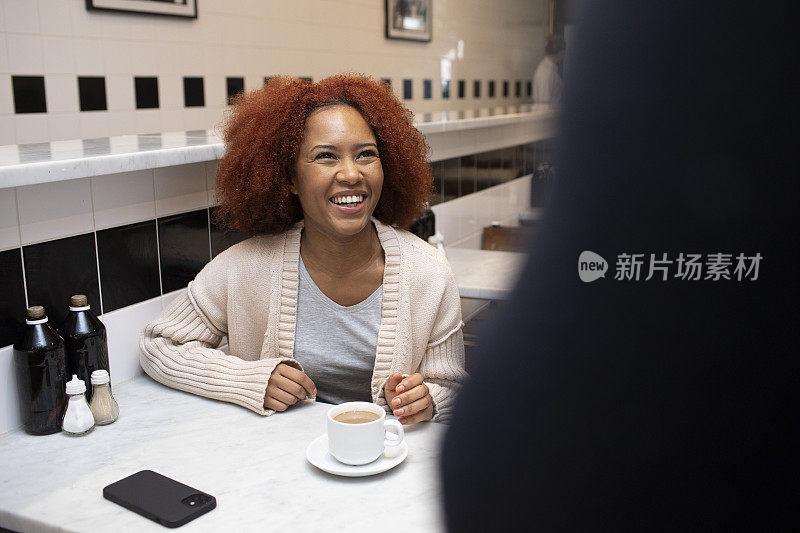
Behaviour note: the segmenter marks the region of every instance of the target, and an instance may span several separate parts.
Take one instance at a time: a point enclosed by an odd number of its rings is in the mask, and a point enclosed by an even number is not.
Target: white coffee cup
[[[375,404],[367,402],[348,402],[332,407],[328,412],[327,420],[328,436],[328,449],[332,456],[341,462],[350,465],[361,465],[369,463],[379,458],[386,448],[395,448],[403,442],[404,436],[403,426],[396,420],[387,420],[385,409]],[[367,411],[378,415],[377,419],[368,422],[358,423],[341,422],[334,419],[337,415],[352,411]],[[392,427],[397,431],[386,431]],[[395,436],[390,438],[386,434]]]

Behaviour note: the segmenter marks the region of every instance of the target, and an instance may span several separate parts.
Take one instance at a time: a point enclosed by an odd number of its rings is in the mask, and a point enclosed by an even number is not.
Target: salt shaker
[[[67,408],[62,423],[62,429],[65,434],[72,436],[80,436],[88,433],[95,428],[94,418],[85,398],[86,386],[83,380],[78,379],[77,375],[73,373],[72,380],[66,384],[66,392],[68,396]]]
[[[115,421],[119,415],[119,408],[118,404],[114,398],[110,388],[110,377],[108,371],[102,370],[96,370],[91,373],[91,383],[93,387],[93,394],[89,406],[93,416],[95,424],[100,425],[106,425]]]

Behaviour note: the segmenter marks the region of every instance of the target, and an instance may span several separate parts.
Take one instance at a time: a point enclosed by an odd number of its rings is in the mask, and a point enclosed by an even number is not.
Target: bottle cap
[[[88,301],[86,295],[79,294],[77,295],[72,295],[70,298],[70,306],[77,307],[82,307],[88,305]]]
[[[87,295],[80,294],[76,295],[72,295],[70,298],[70,303],[69,307],[70,311],[79,311],[91,309],[86,296]]]
[[[42,306],[32,306],[27,308],[27,319],[36,320],[41,319],[46,317],[45,308]]]
[[[91,385],[99,385],[109,383],[110,377],[108,371],[102,369],[100,370],[96,370],[92,372],[91,377]]]
[[[72,378],[66,385],[66,394],[71,395],[81,394],[86,392],[86,386],[83,380],[78,379],[77,375],[73,374]]]

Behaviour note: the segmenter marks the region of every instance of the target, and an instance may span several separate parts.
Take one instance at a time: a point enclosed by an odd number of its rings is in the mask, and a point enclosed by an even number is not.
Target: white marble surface
[[[224,146],[217,132],[210,130],[130,135],[103,138],[0,146],[0,188],[13,187],[171,166],[219,159],[224,153]],[[415,125],[424,134],[461,131],[530,122],[551,121],[556,115],[556,110],[541,104],[524,104],[505,108],[426,113],[418,116]]]
[[[507,299],[511,294],[516,283],[517,277],[525,261],[526,254],[513,252],[481,250],[458,248],[446,248],[447,257],[459,288],[460,297],[488,299]]]
[[[438,450],[446,425],[423,423],[406,429],[409,454],[403,463],[385,473],[363,478],[344,478],[322,472],[307,462],[304,454],[308,444],[325,431],[326,404],[305,402],[266,419],[235,405],[210,400],[170,389],[142,376],[113,390],[120,405],[120,418],[110,426],[98,427],[85,437],[71,438],[60,434],[33,437],[19,430],[0,438],[0,526],[21,532],[68,531],[107,532],[164,531],[163,527],[102,498],[103,487],[140,470],[151,469],[217,497],[217,508],[182,527],[180,531],[345,531],[350,532],[392,530],[423,532],[442,530],[437,475]]]

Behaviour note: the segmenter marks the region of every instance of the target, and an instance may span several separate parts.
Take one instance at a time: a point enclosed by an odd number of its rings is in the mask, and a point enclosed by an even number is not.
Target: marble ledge
[[[104,138],[0,146],[0,189],[139,170],[217,160],[225,154],[221,137],[213,130],[193,130],[193,131],[115,136]],[[528,104],[503,108],[499,115],[494,108],[420,114],[414,125],[424,134],[441,133],[508,125],[526,122],[550,121],[556,117],[556,111],[549,106]]]

